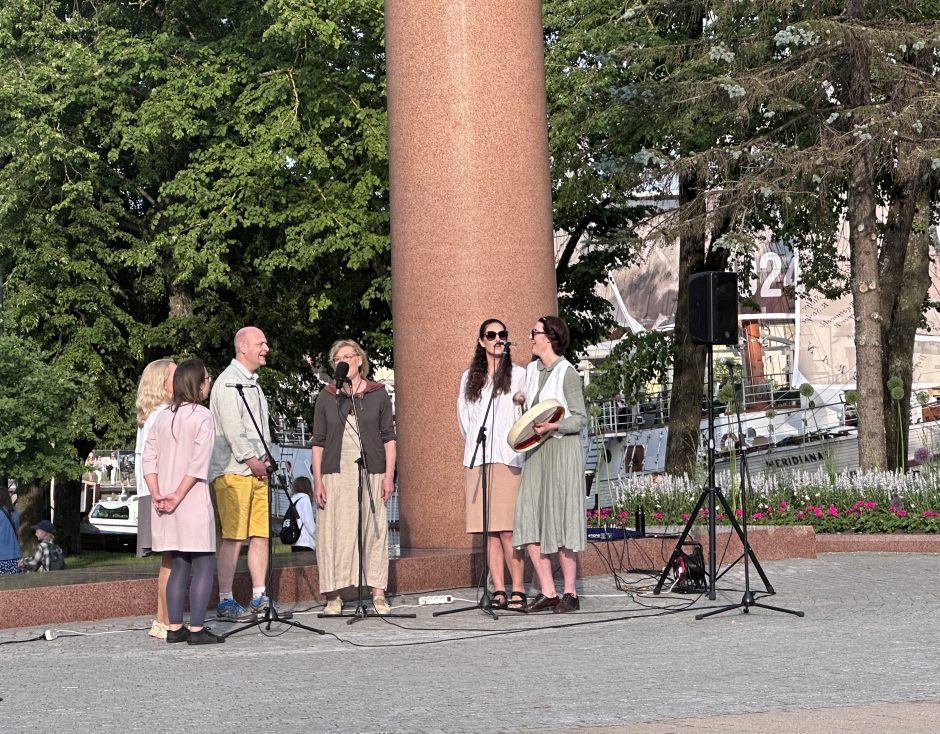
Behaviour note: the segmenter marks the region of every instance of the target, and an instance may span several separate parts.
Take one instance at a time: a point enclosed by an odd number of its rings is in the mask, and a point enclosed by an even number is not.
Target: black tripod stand
[[[737,433],[735,444],[741,458],[741,475],[740,484],[742,519],[742,530],[740,534],[743,548],[741,556],[729,565],[728,570],[743,558],[745,590],[741,602],[696,615],[695,619],[699,620],[739,608],[745,613],[749,613],[751,606],[803,617],[803,612],[757,602],[750,588],[749,557],[752,557],[747,537],[747,493],[751,491],[750,478],[747,466],[747,454],[742,440],[743,432],[741,417],[741,404],[743,400],[743,374],[741,383],[736,383],[733,362],[729,360],[727,365],[729,370],[736,419]],[[755,557],[754,564],[769,593],[774,592]],[[742,393],[739,400],[738,386],[741,386]],[[733,514],[729,513],[729,517],[733,518]]]
[[[341,613],[337,615],[328,615],[321,613],[317,617],[347,617],[349,625],[368,617],[380,616],[384,618],[414,618],[416,614],[406,613],[399,613],[380,615],[369,611],[363,597],[363,587],[365,582],[364,561],[364,527],[363,500],[366,492],[369,498],[371,517],[374,527],[376,522],[375,505],[365,453],[361,438],[361,430],[358,407],[356,403],[356,397],[351,388],[352,382],[339,374],[336,378],[338,387],[344,382],[350,385],[348,396],[351,402],[351,411],[355,421],[355,431],[360,455],[356,460],[358,481],[357,486],[357,541],[358,563],[357,606],[352,614]],[[339,399],[341,386],[337,388],[337,402]],[[338,401],[336,410],[341,410]],[[392,467],[386,467],[387,472]]]
[[[707,486],[703,489],[701,494],[654,589],[654,594],[660,593],[670,571],[681,554],[681,549],[692,528],[699,513],[707,498],[709,503],[708,510],[708,598],[712,600],[716,599],[715,583],[717,579],[716,572],[716,517],[717,503],[720,503],[735,532],[742,542],[743,556],[750,559],[765,585],[767,593],[771,594],[775,593],[747,540],[746,534],[738,523],[732,509],[717,484],[715,474],[714,405],[713,394],[714,390],[713,347],[710,343],[707,351],[708,417],[708,436],[707,453],[708,475]],[[753,602],[753,596],[748,588],[747,594]],[[718,612],[739,606],[721,608]],[[802,613],[790,612],[801,616]]]
[[[266,592],[269,602],[262,616],[253,621],[228,631],[223,637],[228,637],[247,629],[266,624],[266,630],[270,629],[272,623],[277,622],[319,634],[324,635],[325,631],[290,620],[290,614],[280,615],[276,608],[272,583],[273,577],[273,538],[269,526],[268,530]],[[235,386],[268,458],[267,475],[267,488],[270,526],[270,509],[273,505],[273,494],[272,485],[275,481],[277,465],[265,440],[262,432],[248,403],[244,394],[245,385],[237,384]]]
[[[492,598],[489,592],[486,580],[489,567],[489,466],[486,460],[487,424],[496,396],[496,380],[504,367],[505,361],[509,360],[509,345],[504,344],[500,360],[493,374],[493,385],[487,407],[477,435],[476,445],[470,466],[471,470],[476,462],[477,450],[481,451],[482,458],[480,468],[482,499],[483,531],[482,535],[483,549],[483,566],[478,587],[482,587],[482,592],[478,594],[479,600],[475,605],[433,612],[434,617],[479,609],[496,620],[498,616],[492,608]]]

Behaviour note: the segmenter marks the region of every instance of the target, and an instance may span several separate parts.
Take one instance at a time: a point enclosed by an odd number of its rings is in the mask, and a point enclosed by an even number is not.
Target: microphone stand
[[[337,377],[337,397],[342,394],[340,386],[344,382],[350,386],[348,396],[352,405],[351,409],[355,420],[355,431],[359,446],[359,457],[356,461],[358,478],[357,487],[357,539],[358,563],[357,606],[352,614],[343,613],[328,616],[349,617],[347,624],[351,625],[360,620],[372,617],[416,618],[414,613],[393,613],[382,615],[368,611],[363,598],[363,588],[365,580],[364,565],[364,525],[363,504],[364,492],[368,493],[373,524],[375,526],[375,504],[371,486],[366,458],[361,436],[361,429],[355,395],[352,391],[352,382],[347,377]],[[322,618],[329,615],[321,613],[317,616]]]
[[[326,631],[291,620],[288,616],[280,616],[276,608],[272,582],[273,578],[273,539],[270,527],[270,509],[273,505],[272,484],[275,480],[277,465],[265,440],[262,432],[248,403],[244,393],[244,386],[240,384],[233,385],[237,391],[252,422],[254,428],[263,446],[268,459],[267,474],[267,489],[269,506],[268,515],[268,533],[266,591],[269,601],[263,616],[253,621],[228,631],[222,635],[225,639],[240,632],[263,624],[267,625],[265,630],[270,630],[271,624],[277,622],[309,631],[324,636]]]
[[[488,465],[486,459],[486,424],[495,401],[496,393],[496,380],[503,368],[504,361],[508,359],[509,347],[504,344],[504,349],[492,378],[493,384],[486,410],[477,435],[476,445],[470,466],[471,470],[475,464],[477,451],[481,451],[482,456],[481,465],[481,482],[483,526],[483,567],[478,584],[478,588],[482,587],[482,593],[478,593],[479,601],[475,605],[433,612],[434,617],[474,610],[478,609],[491,616],[495,620],[499,618],[491,606],[492,598],[487,587],[486,580],[489,568],[489,514],[488,501],[489,497],[488,476]]]

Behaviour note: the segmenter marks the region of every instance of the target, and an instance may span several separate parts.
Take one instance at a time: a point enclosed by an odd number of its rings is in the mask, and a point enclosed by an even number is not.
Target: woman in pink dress
[[[213,509],[207,483],[208,470],[214,439],[214,424],[211,412],[199,403],[208,398],[210,379],[202,360],[189,359],[179,364],[173,378],[173,399],[169,409],[159,416],[148,436],[144,451],[144,477],[152,496],[151,510],[152,550],[171,553],[171,570],[167,587],[168,643],[210,644],[224,642],[224,637],[212,633],[204,624],[215,571],[216,530]],[[182,625],[187,586],[189,588],[190,624],[188,629]]]

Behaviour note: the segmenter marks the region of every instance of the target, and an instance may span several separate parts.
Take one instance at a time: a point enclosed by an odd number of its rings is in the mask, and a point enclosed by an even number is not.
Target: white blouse
[[[136,493],[138,497],[151,495],[149,489],[144,479],[143,468],[143,454],[147,438],[154,424],[161,413],[169,407],[167,404],[161,404],[154,409],[147,417],[143,426],[138,427],[137,432],[135,450],[135,471]]]
[[[486,463],[499,463],[514,467],[521,468],[523,461],[523,455],[514,451],[507,442],[508,434],[515,422],[522,415],[522,407],[515,404],[512,399],[513,395],[525,389],[526,371],[514,363],[512,367],[511,387],[508,393],[499,394],[495,397],[490,414],[487,419],[486,444]],[[470,404],[465,397],[465,388],[470,370],[464,372],[461,379],[457,401],[457,413],[459,426],[465,441],[463,466],[469,467],[475,451],[480,427],[489,402],[493,387],[491,381],[484,385],[479,400]],[[482,448],[477,453],[475,467],[482,463]]]

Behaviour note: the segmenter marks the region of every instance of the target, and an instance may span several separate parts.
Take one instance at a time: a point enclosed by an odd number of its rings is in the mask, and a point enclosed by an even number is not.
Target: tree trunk
[[[82,484],[80,480],[57,480],[54,491],[55,503],[55,516],[56,538],[58,543],[67,554],[80,552],[80,504]]]
[[[691,473],[696,461],[702,413],[703,379],[707,348],[691,343],[688,338],[688,279],[692,275],[705,269],[704,200],[698,178],[693,174],[680,176],[679,187],[680,212],[688,205],[697,207],[689,219],[704,223],[692,232],[682,231],[679,243],[678,295],[673,336],[676,351],[674,360],[665,466],[666,473],[678,475]]]
[[[930,194],[924,176],[917,176],[912,186],[904,187],[902,194],[915,204],[904,204],[912,210],[905,241],[899,241],[904,232],[897,232],[890,221],[886,234],[882,260],[882,274],[892,269],[900,277],[890,277],[882,281],[882,312],[887,316],[882,328],[884,350],[883,355],[884,374],[887,378],[896,377],[902,381],[902,395],[898,398],[893,397],[890,390],[885,391],[884,400],[887,467],[904,471],[907,467],[909,418],[913,378],[913,354],[916,331],[920,323],[930,284],[929,262],[930,258]],[[890,291],[886,290],[886,280],[895,287]],[[898,252],[904,260],[896,263]]]
[[[44,481],[39,479],[28,482],[25,486],[21,484],[17,492],[16,509],[20,517],[20,524],[18,536],[23,556],[30,552],[36,547],[35,533],[31,527],[40,520],[48,518],[47,486]]]
[[[886,463],[883,398],[885,386],[882,364],[881,315],[878,263],[878,241],[874,171],[874,154],[871,141],[862,140],[852,158],[847,204],[850,245],[851,285],[855,323],[856,377],[858,392],[859,453],[860,467],[865,470],[885,468]],[[857,40],[849,58],[850,78],[848,94],[850,107],[856,109],[867,107],[871,99],[870,51],[863,40]],[[863,19],[863,0],[850,0],[848,7],[850,17]],[[857,123],[863,127],[865,120],[862,116]]]

